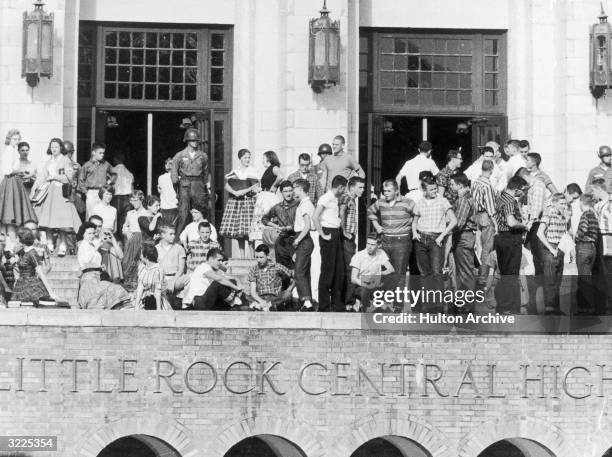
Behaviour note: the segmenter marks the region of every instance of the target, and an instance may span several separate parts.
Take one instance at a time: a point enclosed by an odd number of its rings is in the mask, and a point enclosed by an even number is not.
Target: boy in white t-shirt
[[[165,160],[165,167],[166,173],[159,176],[157,188],[160,196],[160,205],[162,217],[162,221],[165,225],[176,226],[176,222],[178,213],[178,202],[175,189],[171,179],[170,171],[172,167],[172,157]]]
[[[299,311],[315,311],[312,301],[311,282],[311,256],[314,248],[314,244],[312,239],[310,233],[314,226],[312,221],[312,217],[315,209],[309,197],[310,183],[304,179],[297,179],[293,184],[294,192],[294,196],[299,202],[296,212],[294,225],[294,229],[296,236],[293,242],[293,246],[295,249],[295,257],[294,276],[299,299],[303,304]]]
[[[385,251],[381,249],[381,243],[379,237],[374,233],[369,233],[367,240],[366,249],[356,253],[351,260],[350,265],[352,267],[350,284],[347,291],[347,304],[352,304],[355,311],[359,312],[360,310],[369,308],[374,291],[383,289],[383,282],[382,277],[395,273],[395,271]],[[393,302],[388,305],[393,309]]]

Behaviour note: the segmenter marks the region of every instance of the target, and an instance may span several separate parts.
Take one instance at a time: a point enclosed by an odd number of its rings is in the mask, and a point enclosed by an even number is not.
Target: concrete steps
[[[80,270],[76,256],[67,256],[60,258],[52,255],[51,260],[52,269],[47,275],[54,292],[60,300],[67,301],[73,307],[77,307],[77,298],[79,283]],[[255,260],[251,259],[230,259],[230,274],[238,278],[241,282],[245,282],[250,268],[255,264]]]

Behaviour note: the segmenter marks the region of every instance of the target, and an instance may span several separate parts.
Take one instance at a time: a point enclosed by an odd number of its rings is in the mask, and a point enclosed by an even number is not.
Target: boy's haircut
[[[218,256],[223,254],[221,250],[217,248],[213,248],[209,250],[206,257],[207,260]]]
[[[418,148],[419,152],[428,152],[432,150],[432,143],[428,141],[423,141],[419,144]]]
[[[310,184],[307,180],[303,179],[297,179],[293,184],[294,187],[300,187],[303,191],[304,193],[308,193],[310,189]]]
[[[517,149],[520,149],[520,143],[518,140],[510,139],[508,141],[507,139],[506,146],[508,147],[512,146]]]
[[[464,187],[470,187],[470,182],[467,176],[463,173],[458,173],[454,175],[450,178],[450,179],[455,182],[455,183]]]
[[[396,181],[391,179],[387,179],[382,183],[383,187],[392,187],[396,192],[398,189],[398,185]]]
[[[211,229],[211,226],[209,222],[207,221],[203,221],[198,224],[198,231],[203,228],[206,228]]]
[[[25,221],[22,225],[24,226],[28,224],[36,224],[38,227],[38,223],[35,220],[31,219],[29,219]]]
[[[100,221],[98,222],[103,223],[103,218],[101,216],[97,215],[93,215],[89,217],[88,221],[91,222],[95,220]]]
[[[577,183],[569,183],[566,188],[566,192],[569,194],[578,194],[579,196],[583,194],[583,193],[580,187]]]
[[[172,225],[167,224],[163,223],[165,224],[161,224],[158,229],[160,233],[166,233],[170,230],[175,230],[175,227]]]
[[[285,180],[280,183],[279,188],[281,192],[286,188],[288,187],[292,189],[293,189],[293,184],[292,182],[288,180]]]
[[[483,155],[487,152],[490,152],[494,154],[495,152],[493,148],[494,147],[489,146],[485,146],[481,148],[480,154]]]
[[[422,181],[427,178],[434,178],[434,176],[432,172],[428,170],[424,170],[420,172],[418,176],[419,181]]]
[[[372,232],[368,235],[367,239],[375,240],[377,243],[380,242],[380,237],[376,232]]]
[[[106,145],[104,143],[100,142],[95,142],[92,144],[91,151],[92,153],[100,149],[106,149]]]
[[[347,179],[340,175],[336,175],[333,179],[331,183],[331,188],[346,187],[347,183]]]
[[[528,185],[526,181],[520,176],[516,175],[509,179],[509,181],[507,187],[510,190],[515,190],[523,188],[527,186]]]
[[[580,195],[579,200],[580,202],[586,206],[592,207],[594,204],[594,198],[592,194],[587,193],[585,194]]]
[[[154,244],[148,243],[144,243],[142,249],[142,256],[146,259],[152,262],[157,263],[158,259],[158,252]]]
[[[422,184],[421,183],[423,189],[427,189],[425,188],[429,185],[436,185],[437,187],[437,184],[434,178],[432,176],[431,178],[427,177],[428,178],[423,179]]]
[[[160,203],[160,198],[156,195],[148,195],[146,199],[146,207],[148,208],[152,206],[155,202]]]
[[[101,201],[105,193],[107,192],[114,196],[115,192],[115,190],[113,186],[111,185],[105,185],[101,187],[100,187],[98,191],[98,196]]]
[[[524,167],[522,167],[518,169],[514,176],[522,177],[523,178],[526,176],[531,176],[530,172]]]
[[[446,159],[447,163],[450,162],[451,159],[457,158],[461,155],[461,151],[454,149],[452,149],[448,151]]]
[[[309,154],[305,153],[301,153],[298,158],[298,164],[300,161],[304,161],[311,162],[311,158]]]
[[[356,184],[362,183],[365,184],[365,179],[358,176],[354,176],[349,179],[347,184],[349,189],[353,188]]]
[[[260,244],[255,250],[256,253],[261,252],[263,252],[266,256],[269,255],[270,251],[269,247],[265,244]]]
[[[142,191],[137,189],[138,190],[134,190],[130,195],[130,198],[133,199],[138,199],[142,202],[144,202],[145,197],[143,192]]]
[[[519,147],[522,148],[530,148],[530,144],[528,140],[524,139],[519,141]]]
[[[345,143],[346,144],[345,138],[341,135],[338,135],[334,137],[334,140],[340,140],[344,146]]]
[[[536,166],[540,166],[542,159],[540,154],[536,152],[530,152],[527,154],[527,158],[531,158],[536,164]]]
[[[492,171],[494,168],[494,163],[493,161],[489,159],[484,159],[486,160],[483,160],[481,168],[483,172]]]

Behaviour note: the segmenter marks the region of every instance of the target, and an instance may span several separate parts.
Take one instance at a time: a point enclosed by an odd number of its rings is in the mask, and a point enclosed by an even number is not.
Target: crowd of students
[[[541,167],[541,155],[530,150],[528,141],[509,140],[501,147],[492,141],[480,150],[480,156],[464,172],[461,150],[449,150],[445,165],[440,171],[431,157],[432,143],[422,142],[415,157],[407,161],[395,178],[382,182],[382,194],[368,202],[367,219],[371,229],[364,250],[357,252],[358,202],[365,192],[365,175],[358,162],[346,150],[343,136],[320,146],[316,166],[309,154],[300,154],[295,171],[283,177],[280,160],[273,151],[264,152],[264,175],[258,175],[247,149],[238,151],[239,165],[225,176],[228,198],[218,233],[208,219],[210,196],[207,154],[201,151],[197,130],[185,132],[186,148],[166,161],[166,173],[159,177],[156,196],[133,189],[133,176],[116,153],[114,167],[104,160],[105,145],[93,144],[90,160],[82,166],[72,160],[74,144],[54,137],[49,143],[47,163],[37,169],[28,159],[29,145],[12,129],[6,137],[6,149],[1,161],[0,220],[4,227],[0,245],[2,300],[35,301],[55,295],[46,276],[51,266],[50,256],[76,252],[81,274],[78,303],[81,308],[304,310],[308,311],[368,311],[376,291],[407,287],[436,292],[431,300],[415,304],[407,300],[387,304],[390,311],[465,312],[477,310],[475,304],[443,301],[442,291],[483,291],[486,308],[500,313],[561,314],[560,293],[566,254],[578,265],[577,306],[572,310],[582,314],[607,313],[612,284],[612,256],[611,149],[603,145],[598,152],[601,162],[589,175],[584,194],[574,182],[560,192]],[[229,274],[227,257],[221,250],[220,237],[237,239],[241,258],[256,258],[245,282]],[[543,287],[544,309],[538,309],[537,289]],[[407,192],[401,195],[405,179]]]

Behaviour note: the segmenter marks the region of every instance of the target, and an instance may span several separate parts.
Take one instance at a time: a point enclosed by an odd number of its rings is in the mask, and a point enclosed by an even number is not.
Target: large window
[[[433,33],[392,33],[378,32],[373,34],[374,44],[373,68],[374,104],[377,110],[403,111],[424,110],[431,112],[482,112],[503,113],[505,109],[505,36],[501,34],[488,34],[474,33],[465,35]],[[362,74],[361,88],[367,80]]]

